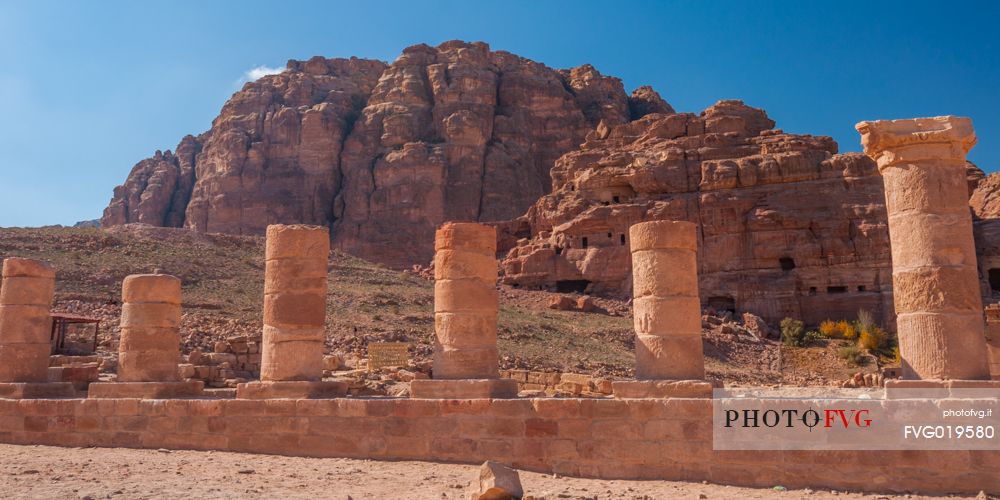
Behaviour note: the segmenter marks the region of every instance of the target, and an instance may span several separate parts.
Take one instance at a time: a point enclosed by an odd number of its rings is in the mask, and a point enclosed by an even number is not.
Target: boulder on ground
[[[508,500],[521,498],[524,494],[520,479],[517,471],[505,465],[491,461],[487,461],[480,467],[479,484],[479,491],[472,497],[478,500]]]

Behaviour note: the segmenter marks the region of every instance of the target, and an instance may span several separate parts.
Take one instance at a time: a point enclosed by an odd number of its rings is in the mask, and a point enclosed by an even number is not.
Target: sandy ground
[[[467,499],[474,490],[470,484],[477,476],[477,466],[420,462],[386,462],[346,459],[316,459],[218,452],[210,452],[0,445],[0,498],[75,499],[215,498],[348,499]],[[781,491],[732,487],[710,484],[661,481],[609,481],[559,477],[522,471],[521,480],[527,495],[549,499],[766,499],[858,499],[931,498],[922,496],[895,496],[808,490]]]

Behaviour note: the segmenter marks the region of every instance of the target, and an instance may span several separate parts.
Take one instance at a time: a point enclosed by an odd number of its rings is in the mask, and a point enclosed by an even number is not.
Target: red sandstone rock
[[[138,163],[105,210],[102,226],[136,222],[239,234],[261,234],[272,223],[305,223],[331,227],[335,245],[360,256],[399,266],[425,263],[431,258],[434,227],[448,220],[495,221],[516,217],[550,189],[549,171],[557,157],[576,148],[600,121],[611,127],[630,120],[630,103],[663,112],[665,104],[650,89],[630,101],[617,78],[603,76],[589,65],[561,72],[509,53],[491,51],[486,44],[454,41],[435,46],[411,46],[392,64],[354,58],[289,61],[286,71],[247,84],[228,101],[208,132],[184,138],[174,154],[168,151]]]
[[[701,113],[649,114],[633,122],[595,131],[579,149],[560,157],[552,171],[553,192],[543,197],[516,221],[498,226],[502,251],[509,250],[503,264],[504,282],[522,286],[625,294],[631,285],[627,228],[638,222],[663,219],[689,220],[699,224],[698,258],[701,302],[714,308],[753,312],[771,323],[790,315],[814,324],[827,318],[853,317],[861,307],[876,313],[876,318],[891,316],[889,247],[882,184],[872,161],[857,153],[836,155],[837,146],[831,138],[782,133],[763,111],[736,101],[721,101]]]
[[[975,183],[970,199],[970,205],[975,216],[980,219],[1000,219],[1000,173],[994,173],[979,179],[977,183],[974,174],[969,179],[971,185]]]
[[[477,500],[511,500],[523,497],[524,493],[517,471],[505,465],[491,461],[487,461],[480,467],[479,480],[479,492],[473,495]]]

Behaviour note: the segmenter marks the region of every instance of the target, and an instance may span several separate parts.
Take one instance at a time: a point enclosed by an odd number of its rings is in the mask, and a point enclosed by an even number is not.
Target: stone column
[[[711,385],[704,381],[704,366],[697,267],[697,226],[691,222],[663,220],[636,224],[630,227],[629,234],[632,263],[634,325],[636,333],[636,382],[615,382],[613,386],[616,397],[678,397],[707,396],[711,394]]]
[[[122,311],[121,315],[117,382],[91,384],[87,395],[92,398],[165,398],[197,396],[202,393],[204,385],[203,381],[179,381],[178,364],[180,360],[181,280],[173,276],[162,274],[127,275],[122,284]]]
[[[494,227],[471,223],[447,223],[437,230],[435,240],[435,346],[433,362],[433,380],[416,380],[411,383],[411,395],[418,398],[495,398],[516,396],[517,390],[516,381],[499,378],[497,341],[496,333],[499,302],[496,284],[498,270],[496,258],[496,235]]]
[[[984,322],[966,180],[965,155],[977,141],[969,118],[945,116],[932,118],[862,122],[857,125],[866,154],[875,160],[884,181],[892,256],[894,304],[904,379],[951,379],[974,380],[989,378],[984,331]]]
[[[266,230],[265,269],[261,381],[238,385],[237,393],[240,399],[334,397],[346,395],[347,383],[336,381],[322,382],[327,288],[327,272],[330,248],[329,230],[325,227],[302,225],[269,225]]]
[[[7,258],[3,262],[0,290],[0,397],[10,397],[15,398],[73,396],[72,384],[48,383],[48,369],[51,350],[51,322],[50,309],[53,303],[55,280],[55,271],[45,262],[21,258]]]

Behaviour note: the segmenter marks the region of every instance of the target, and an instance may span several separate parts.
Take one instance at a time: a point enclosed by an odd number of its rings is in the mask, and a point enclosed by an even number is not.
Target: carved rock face
[[[240,234],[262,234],[271,223],[303,223],[329,226],[335,245],[356,255],[397,266],[428,262],[433,255],[433,229],[446,220],[487,221],[507,220],[519,215],[550,189],[549,171],[557,158],[577,147],[602,120],[609,127],[630,120],[629,100],[619,79],[603,76],[589,65],[561,72],[506,52],[492,52],[486,44],[452,41],[434,47],[419,45],[409,48],[391,65],[371,60],[313,58],[307,61],[290,61],[285,72],[249,83],[226,103],[211,130],[197,137],[186,137],[175,153],[161,153],[136,165],[126,182],[117,188],[101,222],[106,226],[135,222]]]
[[[892,319],[889,245],[882,183],[871,160],[859,154],[836,155],[837,145],[828,137],[785,134],[761,111],[737,101],[722,101],[699,114],[649,114],[630,123],[595,131],[579,149],[560,157],[552,171],[553,191],[534,204],[521,219],[499,226],[501,251],[509,250],[503,264],[504,282],[528,287],[577,287],[626,295],[631,287],[628,227],[639,222],[655,220],[684,220],[698,223],[698,266],[701,301],[708,306],[754,312],[772,323],[788,315],[814,323],[829,318],[854,317],[860,307]]]

